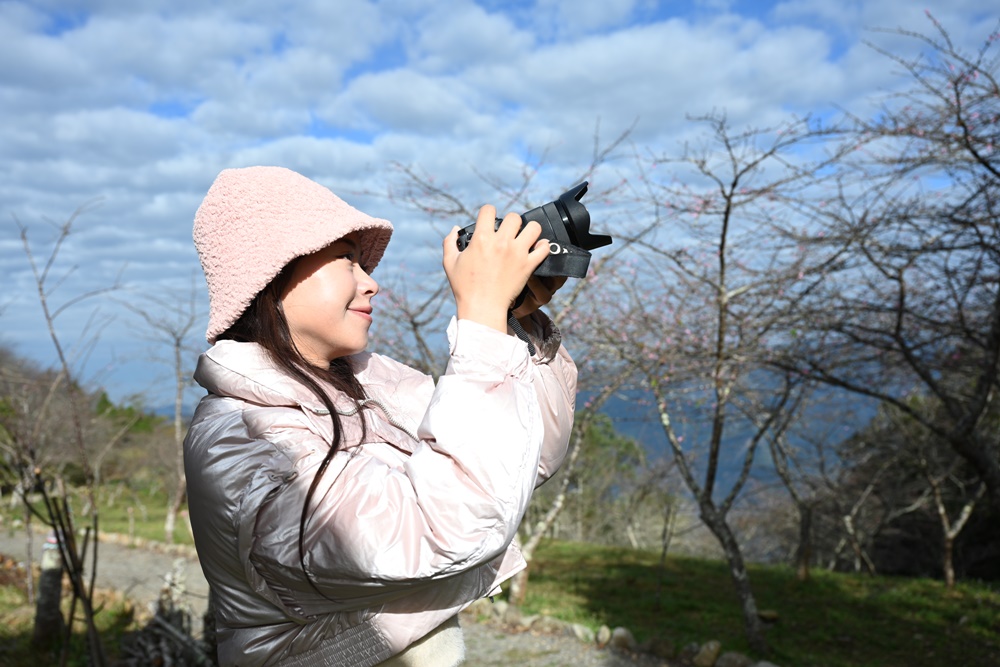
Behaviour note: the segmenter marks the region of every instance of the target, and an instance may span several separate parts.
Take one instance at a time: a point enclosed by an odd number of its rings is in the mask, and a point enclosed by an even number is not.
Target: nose
[[[373,296],[377,294],[379,290],[379,285],[360,265],[356,265],[355,271],[356,270],[358,286],[358,292],[366,295]]]

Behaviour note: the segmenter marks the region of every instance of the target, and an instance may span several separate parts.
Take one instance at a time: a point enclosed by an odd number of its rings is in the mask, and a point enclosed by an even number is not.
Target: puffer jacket
[[[314,492],[304,535],[305,576],[299,554],[299,527],[305,496],[332,438],[332,423],[323,405],[305,387],[274,367],[258,344],[221,341],[200,357],[195,378],[209,393],[198,405],[184,447],[191,523],[202,568],[216,596],[219,655],[221,665],[339,665],[365,667],[386,660],[448,621],[473,601],[496,592],[499,585],[526,565],[511,543],[535,486],[555,472],[564,458],[572,424],[577,370],[550,325],[533,358],[522,341],[470,321],[452,321],[448,331],[451,354],[448,369],[435,386],[430,377],[378,354],[363,353],[349,359],[369,398],[361,412],[344,396],[329,389],[344,428],[343,442]]]

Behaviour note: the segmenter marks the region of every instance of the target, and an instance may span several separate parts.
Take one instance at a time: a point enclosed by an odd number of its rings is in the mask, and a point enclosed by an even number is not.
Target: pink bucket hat
[[[209,343],[235,323],[257,294],[292,260],[319,250],[352,232],[360,232],[360,262],[369,272],[377,265],[385,250],[392,232],[392,225],[388,221],[372,217],[352,207],[323,186],[291,170],[280,167],[258,166],[221,171],[195,214],[193,237],[206,278],[210,300],[209,322],[206,337]]]

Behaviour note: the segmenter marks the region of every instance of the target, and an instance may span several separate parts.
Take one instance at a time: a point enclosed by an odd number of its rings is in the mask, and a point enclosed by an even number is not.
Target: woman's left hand
[[[567,279],[565,276],[555,277],[540,277],[532,276],[527,280],[525,300],[513,312],[514,316],[519,320],[526,317],[551,301],[555,292],[564,285]]]

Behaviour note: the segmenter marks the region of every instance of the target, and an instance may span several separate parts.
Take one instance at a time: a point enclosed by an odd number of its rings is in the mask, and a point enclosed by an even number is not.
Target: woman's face
[[[372,322],[371,298],[378,292],[378,285],[358,263],[360,253],[358,235],[351,233],[316,253],[299,258],[293,267],[291,276],[281,295],[282,309],[295,345],[306,361],[325,368],[333,359],[363,351],[367,345],[369,328]]]

